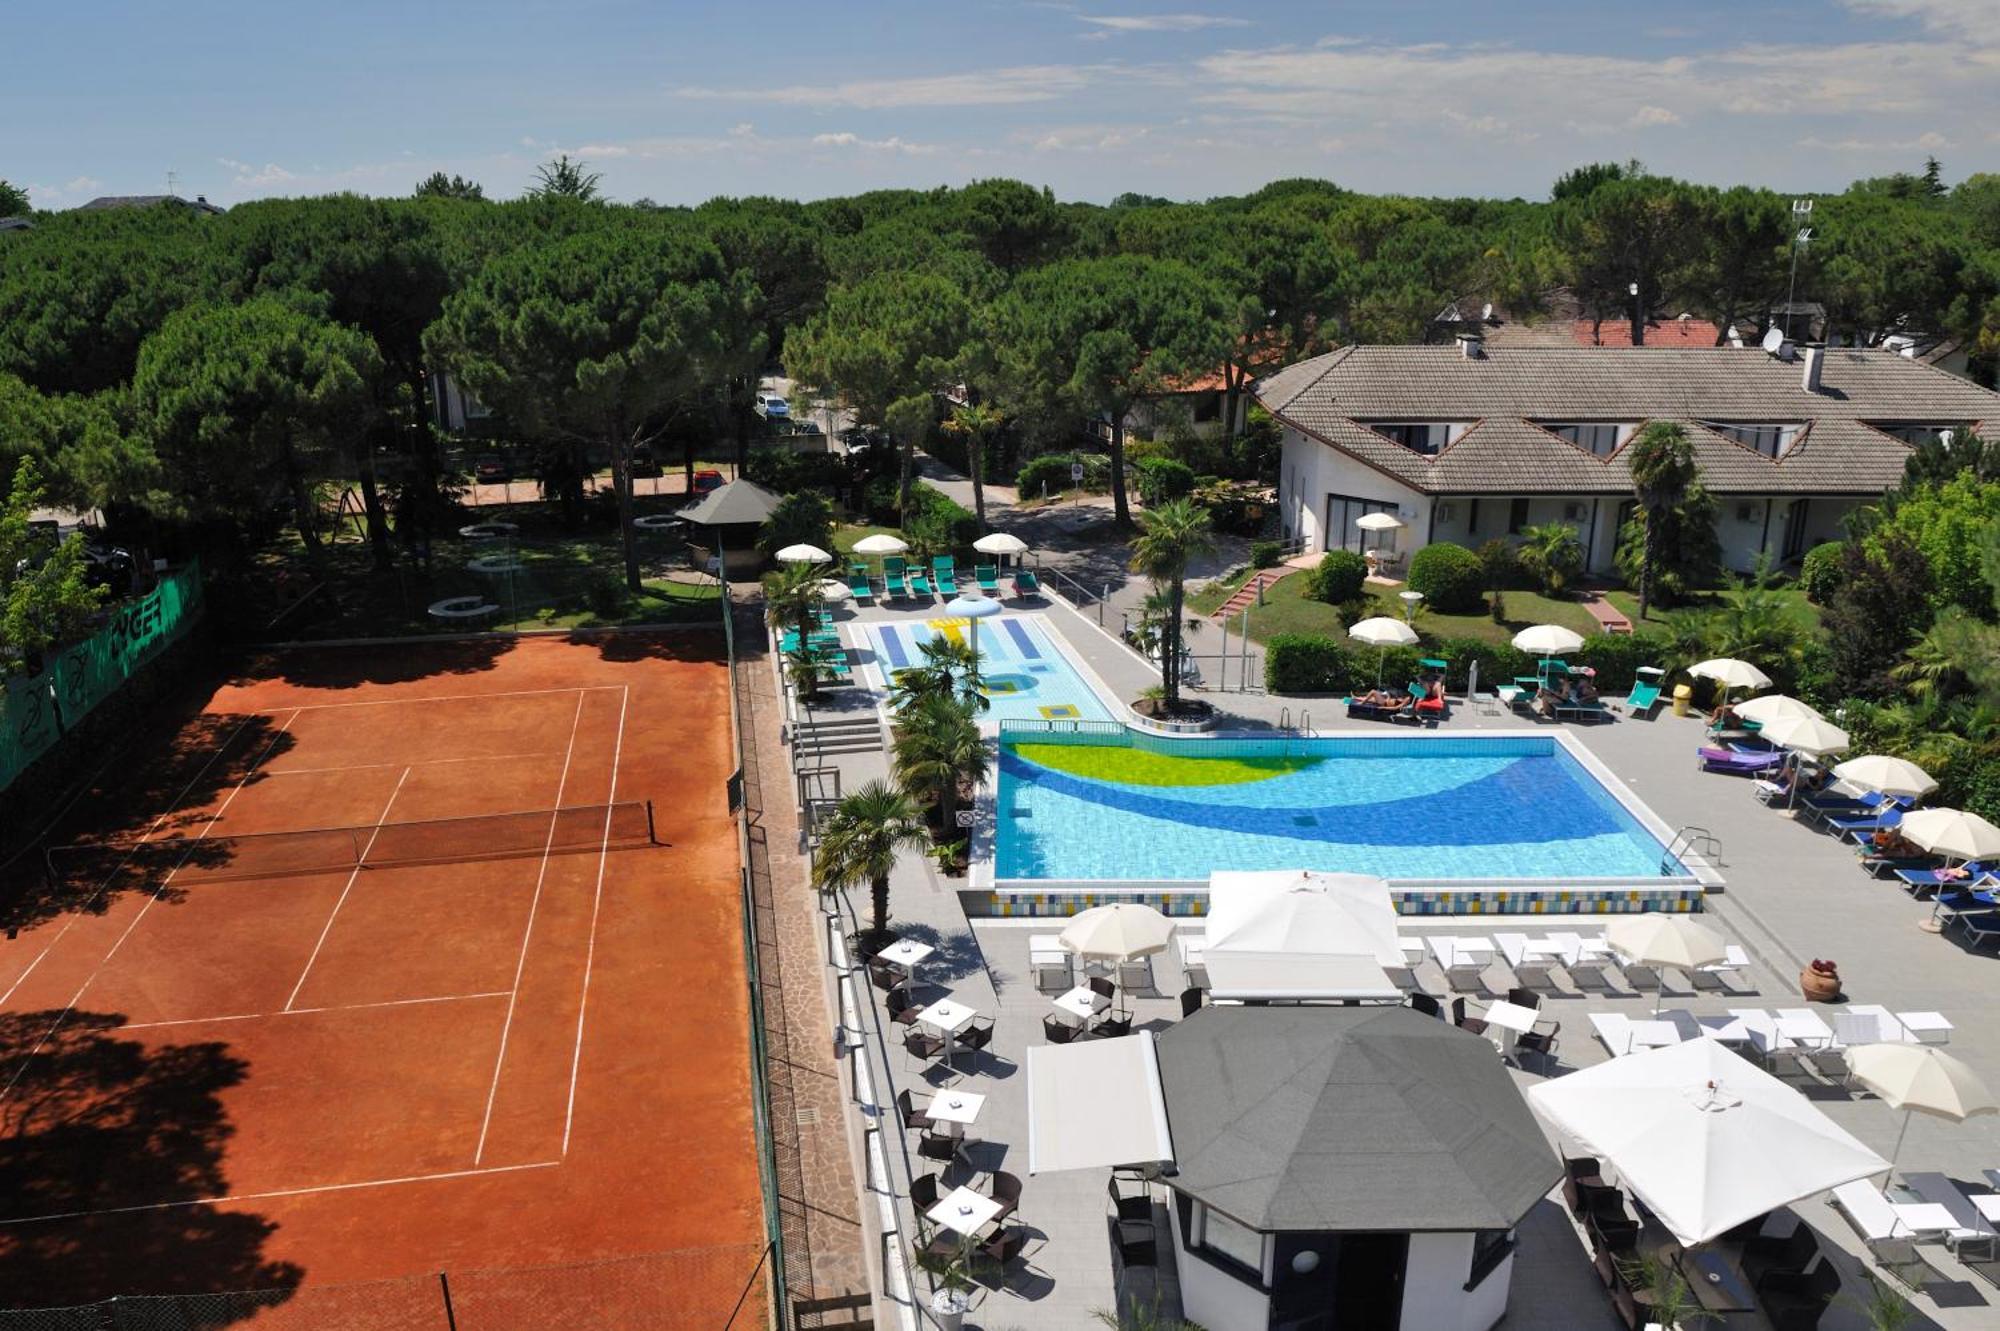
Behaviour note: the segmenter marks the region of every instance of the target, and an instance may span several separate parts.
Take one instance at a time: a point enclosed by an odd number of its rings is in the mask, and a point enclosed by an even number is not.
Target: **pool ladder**
[[[1312,736],[1314,733],[1311,726],[1309,709],[1301,709],[1297,728],[1293,727],[1289,706],[1282,707],[1278,727],[1280,731],[1294,733],[1301,736]]]
[[[1719,840],[1710,829],[1697,825],[1685,825],[1677,830],[1665,849],[1661,863],[1662,874],[1671,872],[1678,855],[1691,851],[1699,854],[1711,865],[1718,867],[1722,864]]]

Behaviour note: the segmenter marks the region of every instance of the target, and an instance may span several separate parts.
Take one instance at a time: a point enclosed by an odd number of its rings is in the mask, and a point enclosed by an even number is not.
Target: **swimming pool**
[[[1028,888],[1033,881],[1204,881],[1212,869],[1310,868],[1410,880],[1662,881],[1690,873],[1640,816],[1550,736],[1168,740],[1106,728],[1103,734],[1002,733],[994,821],[994,879]]]
[[[981,719],[992,721],[1109,721],[1112,715],[1097,694],[1055,642],[1053,633],[1035,615],[1002,614],[978,620],[977,637],[984,686],[990,706]],[[940,635],[969,640],[972,620],[936,617],[926,621],[877,622],[868,627],[875,659],[885,679],[896,671],[921,662],[920,645]]]

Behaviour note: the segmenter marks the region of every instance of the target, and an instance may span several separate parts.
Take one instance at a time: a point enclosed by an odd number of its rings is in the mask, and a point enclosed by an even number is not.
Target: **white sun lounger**
[[[1903,1183],[1920,1198],[1944,1207],[1951,1215],[1955,1226],[1942,1236],[1953,1251],[1979,1249],[1989,1261],[2000,1233],[1980,1213],[1975,1204],[1941,1171],[1905,1173]]]

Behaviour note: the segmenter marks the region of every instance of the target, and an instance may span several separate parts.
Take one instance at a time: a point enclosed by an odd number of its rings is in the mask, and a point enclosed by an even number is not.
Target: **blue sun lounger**
[[[890,599],[907,599],[911,594],[904,561],[899,557],[885,557],[884,572],[885,596]]]

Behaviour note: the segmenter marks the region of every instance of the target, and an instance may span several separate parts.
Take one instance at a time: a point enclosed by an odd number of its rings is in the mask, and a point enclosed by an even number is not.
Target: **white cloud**
[[[246,162],[226,157],[218,157],[216,162],[233,172],[232,185],[237,187],[262,188],[286,184],[299,180],[299,175],[275,163],[267,163],[260,168]]]
[[[1678,125],[1682,123],[1682,117],[1677,113],[1667,108],[1653,105],[1643,105],[1635,112],[1628,123],[1634,127],[1648,127]]]
[[[1150,15],[1110,16],[1076,14],[1075,18],[1080,22],[1118,33],[1147,32],[1190,32],[1213,28],[1249,26],[1250,21],[1240,18],[1188,13],[1171,13]]]
[[[31,202],[38,208],[52,208],[84,201],[102,194],[104,186],[101,180],[85,175],[80,175],[57,185],[30,183],[26,186]]]
[[[1953,143],[1941,133],[1930,131],[1909,139],[1868,139],[1857,137],[1830,139],[1818,136],[1810,136],[1797,140],[1798,146],[1826,151],[1874,153],[1906,153],[1916,151],[1935,151],[1951,147]]]
[[[908,141],[896,136],[880,139],[868,139],[854,133],[842,131],[814,135],[809,142],[817,147],[855,148],[867,151],[893,153],[916,156],[930,155],[940,151],[936,146]]]
[[[1017,142],[1027,142],[1037,153],[1056,152],[1109,152],[1133,146],[1149,136],[1151,131],[1143,126],[1090,125],[1074,125],[1027,132],[1014,137]]]
[[[1102,77],[1124,71],[1120,65],[1037,65],[958,73],[825,84],[792,85],[773,88],[737,87],[724,88],[682,87],[673,92],[683,98],[831,108],[882,109],[917,107],[961,107],[1007,105],[1053,100],[1083,90]]]
[[[1843,0],[1848,8],[1867,13],[1915,19],[1929,30],[1989,35],[1996,19],[1996,11],[1992,0]]]
[[[627,157],[631,152],[631,148],[621,144],[585,144],[573,150],[577,156],[586,159],[613,159]]]

